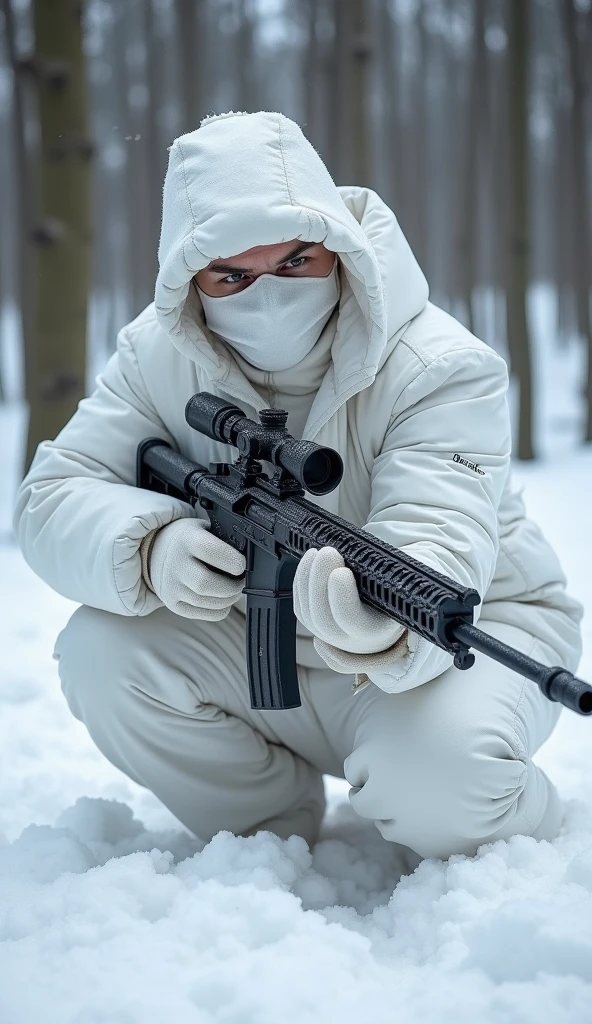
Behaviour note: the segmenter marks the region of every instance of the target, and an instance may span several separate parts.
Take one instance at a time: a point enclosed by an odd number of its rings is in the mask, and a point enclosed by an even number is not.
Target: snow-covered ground
[[[311,852],[297,836],[285,842],[265,833],[243,840],[223,832],[206,845],[187,834],[154,797],[135,786],[103,759],[63,702],[51,653],[55,637],[75,606],[51,592],[26,566],[10,539],[9,522],[23,412],[13,405],[0,407],[0,433],[13,444],[0,446],[0,1020],[4,1024],[303,1024],[476,1024],[592,1024],[592,722],[565,711],[555,732],[536,758],[558,784],[566,809],[563,834],[551,845],[522,837],[482,848],[476,858],[454,857],[448,862],[426,861],[410,876],[401,877],[395,849],[350,810],[346,783],[327,778],[330,806],[322,840]],[[565,348],[546,360],[539,391],[552,409],[539,428],[547,456],[540,464],[518,468],[528,505],[561,555],[572,593],[586,604],[584,657],[579,674],[592,681],[592,451],[574,448],[577,416],[573,396],[579,361]]]

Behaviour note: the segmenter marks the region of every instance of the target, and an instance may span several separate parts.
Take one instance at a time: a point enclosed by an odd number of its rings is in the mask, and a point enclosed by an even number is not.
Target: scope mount
[[[185,419],[191,427],[206,436],[237,448],[240,456],[230,468],[234,480],[244,487],[255,481],[276,495],[298,497],[307,491],[313,494],[325,494],[337,487],[343,477],[343,462],[339,453],[330,448],[305,439],[297,440],[287,431],[286,424],[288,415],[285,410],[268,408],[259,413],[260,422],[248,418],[240,408],[209,392],[200,392],[190,397],[185,410]],[[272,468],[269,476],[263,472],[262,461]]]
[[[300,482],[287,470],[278,464],[273,465],[273,474],[270,478],[265,472],[260,457],[263,446],[261,438],[252,432],[247,426],[237,431],[236,444],[239,454],[232,467],[236,474],[237,481],[243,486],[248,486],[256,481],[259,486],[278,497],[295,497],[304,495],[305,491]],[[259,412],[260,425],[264,432],[264,444],[272,450],[277,444],[292,438],[286,427],[288,412],[282,409],[266,408]]]

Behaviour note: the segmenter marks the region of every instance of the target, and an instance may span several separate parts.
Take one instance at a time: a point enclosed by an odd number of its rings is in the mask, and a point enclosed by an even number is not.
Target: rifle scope
[[[326,494],[335,489],[341,481],[343,473],[343,462],[338,452],[306,440],[297,440],[286,430],[287,412],[279,409],[265,409],[260,412],[260,424],[246,417],[241,409],[207,392],[199,392],[188,401],[185,411],[186,422],[193,428],[211,438],[237,447],[241,456],[256,460],[264,460],[284,470],[292,476],[309,492],[316,495]]]

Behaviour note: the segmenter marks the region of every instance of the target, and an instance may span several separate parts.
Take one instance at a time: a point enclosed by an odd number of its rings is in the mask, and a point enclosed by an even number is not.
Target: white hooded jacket
[[[580,605],[567,596],[559,561],[509,485],[510,429],[506,399],[507,372],[504,360],[428,300],[428,286],[392,211],[371,189],[335,185],[318,155],[294,123],[279,113],[216,115],[172,144],[166,181],[155,302],[119,333],[117,351],[97,381],[97,386],[55,440],[42,443],[18,496],[14,525],[25,559],[55,590],[81,603],[121,614],[149,615],[161,602],[143,583],[139,547],[147,533],[179,517],[200,514],[181,501],[134,487],[136,447],[147,436],[160,436],[200,463],[233,459],[233,449],[195,433],[185,422],[184,409],[189,396],[203,389],[233,400],[251,417],[268,404],[288,407],[303,437],[339,450],[345,465],[343,481],[333,493],[313,500],[482,595],[488,618],[521,626],[549,645],[557,661],[574,671],[580,656]],[[320,242],[340,256],[341,300],[313,351],[295,367],[272,374],[253,368],[207,328],[193,276],[213,259],[292,239]],[[403,690],[432,679],[451,664],[451,656],[423,640],[407,655],[373,681],[389,692]],[[299,627],[298,659],[301,664],[320,664],[309,633]]]

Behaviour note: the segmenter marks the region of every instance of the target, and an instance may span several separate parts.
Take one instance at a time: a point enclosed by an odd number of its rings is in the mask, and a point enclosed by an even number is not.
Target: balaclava
[[[287,369],[297,365],[314,347],[339,299],[339,277],[336,257],[331,273],[323,277],[304,277],[292,278],[271,274],[262,274],[244,290],[230,295],[211,297],[198,288],[208,327],[237,351],[252,365],[262,370],[275,371]]]

